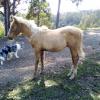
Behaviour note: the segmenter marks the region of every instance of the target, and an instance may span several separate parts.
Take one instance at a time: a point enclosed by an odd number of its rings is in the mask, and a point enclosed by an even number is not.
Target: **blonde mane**
[[[32,33],[37,33],[41,30],[40,29],[36,24],[34,20],[28,20],[21,17],[18,17],[14,16],[17,21],[24,24],[30,29]]]
[[[44,25],[40,27],[38,27],[34,20],[28,20],[21,17],[14,16],[14,17],[19,23],[23,23],[24,24],[30,29],[33,34],[42,33],[44,33],[47,29],[48,31],[48,27]]]

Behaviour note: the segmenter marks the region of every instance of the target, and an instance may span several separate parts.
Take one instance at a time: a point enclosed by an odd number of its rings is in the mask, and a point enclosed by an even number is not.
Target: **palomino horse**
[[[70,76],[70,79],[72,79],[76,76],[77,72],[77,70],[78,62],[79,58],[84,58],[85,54],[84,56],[83,48],[82,45],[83,47],[82,38],[83,38],[82,31],[78,28],[70,26],[67,26],[60,28],[52,30],[45,27],[37,27],[37,26],[33,20],[27,20],[20,17],[12,16],[13,22],[12,20],[11,26],[9,30],[8,37],[9,39],[13,39],[18,35],[21,33],[27,37],[30,43],[34,49],[35,51],[35,68],[34,77],[36,77],[38,66],[39,60],[41,63],[41,73],[43,73],[44,66],[43,61],[44,50],[45,51],[50,51],[55,52],[63,50],[65,47],[69,47],[70,49],[70,50],[72,57],[73,66],[72,66],[70,71],[68,75]]]

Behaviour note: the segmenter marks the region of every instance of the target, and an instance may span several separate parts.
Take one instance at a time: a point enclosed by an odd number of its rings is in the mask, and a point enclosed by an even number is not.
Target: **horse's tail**
[[[83,32],[82,30],[80,36],[79,47],[78,45],[79,49],[78,47],[78,52],[79,58],[81,61],[85,59],[85,53],[83,49]]]

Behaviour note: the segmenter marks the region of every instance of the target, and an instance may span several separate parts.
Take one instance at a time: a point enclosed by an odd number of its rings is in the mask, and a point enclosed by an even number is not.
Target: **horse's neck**
[[[24,21],[24,24],[23,22],[21,26],[22,28],[22,33],[29,38],[32,36],[36,36],[38,34],[46,31],[47,30],[49,29],[46,27],[47,28],[39,27],[35,24],[33,20],[27,21],[28,20]]]
[[[24,36],[29,37],[34,33],[31,31],[31,26],[28,25],[28,26],[25,24],[21,24],[21,32]]]

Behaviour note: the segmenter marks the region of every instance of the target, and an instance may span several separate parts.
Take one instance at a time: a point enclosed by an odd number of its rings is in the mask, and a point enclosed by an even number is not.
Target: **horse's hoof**
[[[71,76],[72,72],[69,72],[67,75],[68,77]]]
[[[74,76],[76,75],[72,74],[69,79],[72,80],[76,77]]]

